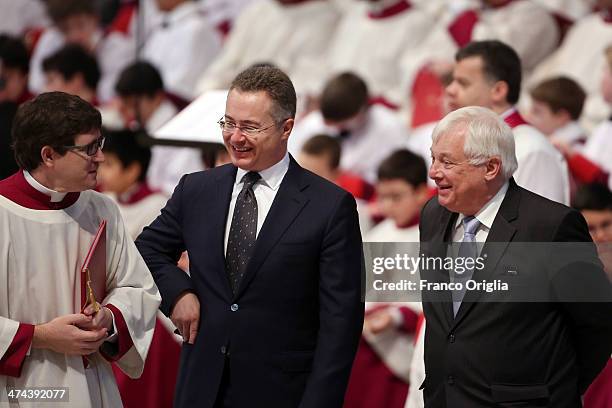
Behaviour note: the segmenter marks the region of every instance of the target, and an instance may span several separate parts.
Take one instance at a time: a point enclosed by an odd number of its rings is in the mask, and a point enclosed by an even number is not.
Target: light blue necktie
[[[474,216],[468,216],[462,219],[464,231],[463,239],[459,247],[458,256],[460,258],[470,258],[475,260],[478,254],[478,250],[476,242],[476,232],[481,224]],[[464,268],[465,270],[461,273],[453,271],[453,282],[458,282],[462,283],[462,290],[456,290],[452,291],[453,308],[454,316],[458,315],[457,314],[465,294],[465,283],[473,277],[473,269]]]

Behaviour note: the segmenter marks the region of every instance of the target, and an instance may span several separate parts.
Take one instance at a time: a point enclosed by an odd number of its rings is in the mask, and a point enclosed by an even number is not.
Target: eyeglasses
[[[260,133],[277,125],[277,122],[271,125],[263,128],[258,128],[254,126],[248,126],[250,125],[242,126],[237,126],[236,123],[224,120],[222,117],[217,123],[219,124],[223,134],[228,135],[233,134],[236,129],[239,129],[240,133],[246,136],[254,137]]]
[[[103,149],[105,141],[105,137],[101,136],[90,143],[86,145],[80,145],[62,146],[66,149],[71,150],[78,150],[83,152],[89,156],[95,156],[99,149]]]

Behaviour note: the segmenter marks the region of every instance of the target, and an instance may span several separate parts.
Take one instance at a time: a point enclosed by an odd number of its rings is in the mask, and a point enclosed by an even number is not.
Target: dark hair
[[[329,164],[332,169],[336,169],[339,167],[341,156],[341,146],[338,140],[328,135],[320,134],[312,137],[305,142],[301,149],[304,153],[315,156],[319,156],[328,155],[329,159]]]
[[[321,113],[325,119],[333,121],[339,121],[348,119],[358,114],[361,109],[368,105],[368,91],[366,83],[358,76],[350,72],[346,72],[338,75],[329,80],[326,84],[322,93],[320,103],[320,109]]]
[[[230,85],[230,91],[235,89],[241,92],[249,92],[253,93],[263,91],[271,98],[274,104],[271,114],[275,121],[279,123],[286,119],[295,118],[296,108],[296,93],[293,85],[289,77],[281,70],[273,66],[266,64],[258,64],[248,68],[237,75]]]
[[[26,47],[24,43],[21,39],[4,35],[0,35],[0,60],[3,66],[9,68],[19,69],[22,73],[27,74],[29,70],[29,55]]]
[[[95,16],[98,16],[98,11],[96,8],[95,2],[91,0],[47,0],[47,13],[52,20],[57,24],[69,17],[80,14],[87,14]]]
[[[593,210],[597,211],[612,210],[612,193],[604,184],[586,184],[579,187],[576,192],[572,201],[572,206],[576,209],[581,211],[584,210]]]
[[[578,120],[582,112],[584,104],[586,98],[586,94],[582,87],[575,81],[567,77],[556,77],[544,81],[539,84],[530,91],[531,98],[549,106],[552,112],[556,113],[562,110],[566,110],[573,120]]]
[[[114,154],[119,160],[124,168],[134,163],[140,164],[141,170],[138,181],[145,181],[147,172],[151,158],[151,151],[149,147],[143,146],[138,143],[136,132],[129,130],[110,130],[104,129],[103,133],[105,137],[104,154]]]
[[[420,156],[406,149],[402,149],[394,152],[389,156],[378,166],[378,181],[385,180],[402,179],[415,188],[427,183],[427,168],[424,159]]]
[[[481,41],[471,42],[457,52],[455,58],[457,62],[470,57],[480,57],[483,63],[483,74],[492,82],[503,81],[507,83],[508,87],[508,92],[506,99],[508,103],[515,104],[518,102],[520,96],[522,71],[520,58],[514,49],[503,42],[496,40]]]
[[[48,145],[60,154],[66,154],[65,146],[74,145],[76,136],[81,134],[101,129],[101,115],[94,107],[77,96],[71,95],[61,92],[50,92],[41,94],[35,98],[22,104],[17,111],[13,123],[12,132],[13,148],[16,162],[22,168],[29,171],[35,169],[42,162],[41,153],[42,147]]]
[[[101,77],[101,73],[96,58],[79,45],[75,44],[68,44],[63,47],[48,57],[44,59],[42,66],[45,73],[52,72],[58,72],[66,80],[71,80],[78,74],[82,74],[84,80],[87,87],[95,91]]]
[[[118,95],[123,97],[134,96],[147,96],[152,97],[159,92],[164,90],[163,80],[159,71],[155,66],[148,62],[144,61],[138,61],[129,65],[122,71],[116,84],[115,89]]]

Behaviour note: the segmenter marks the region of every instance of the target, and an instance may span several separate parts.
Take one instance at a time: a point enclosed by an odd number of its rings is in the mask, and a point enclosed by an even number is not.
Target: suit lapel
[[[277,243],[287,229],[292,223],[308,201],[302,192],[309,184],[304,183],[301,177],[303,170],[290,155],[290,162],[288,170],[280,185],[271,207],[262,226],[255,245],[252,256],[248,263],[246,272],[239,286],[236,297],[240,296],[248,286],[265,260],[272,249]]]
[[[496,267],[506,250],[516,232],[516,228],[510,223],[518,217],[518,208],[520,201],[520,191],[513,179],[510,179],[508,190],[497,214],[482,250],[480,256],[486,258],[483,269],[474,271],[472,279],[478,282],[484,280],[489,281]],[[482,295],[482,291],[467,291],[454,322],[453,328],[459,324]]]
[[[226,222],[229,215],[229,209],[232,193],[237,171],[236,167],[232,165],[227,165],[227,171],[219,172],[216,176],[216,193],[214,197],[210,197],[214,200],[211,209],[211,214],[219,215],[210,220],[214,223],[213,230],[214,237],[212,241],[215,246],[212,253],[217,259],[218,268],[216,267],[226,295],[231,299],[232,293],[225,266],[225,255],[224,246]]]
[[[444,228],[439,228],[438,231],[426,245],[429,247],[427,252],[433,257],[442,259],[447,256],[448,247],[448,243],[452,241],[452,231],[458,215],[457,213],[452,213],[443,208],[443,212],[438,222]],[[433,303],[434,307],[441,308],[449,327],[451,326],[453,321],[452,300],[451,295],[449,291],[444,291],[442,295],[443,299],[437,299]],[[449,272],[444,269],[434,271],[433,281],[438,283],[449,284]]]

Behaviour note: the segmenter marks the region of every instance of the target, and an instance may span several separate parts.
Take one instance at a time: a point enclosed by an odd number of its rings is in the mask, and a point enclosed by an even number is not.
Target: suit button
[[[455,337],[454,333],[451,333],[449,336],[449,341],[450,343],[454,343],[455,341]]]
[[[451,375],[450,374],[447,378],[447,382],[449,385],[453,385],[455,382],[455,378]]]
[[[226,355],[227,354],[227,350],[226,346],[222,346],[220,349],[220,351],[222,355]]]
[[[236,312],[239,308],[238,304],[232,304],[230,307],[230,309],[232,312]]]

